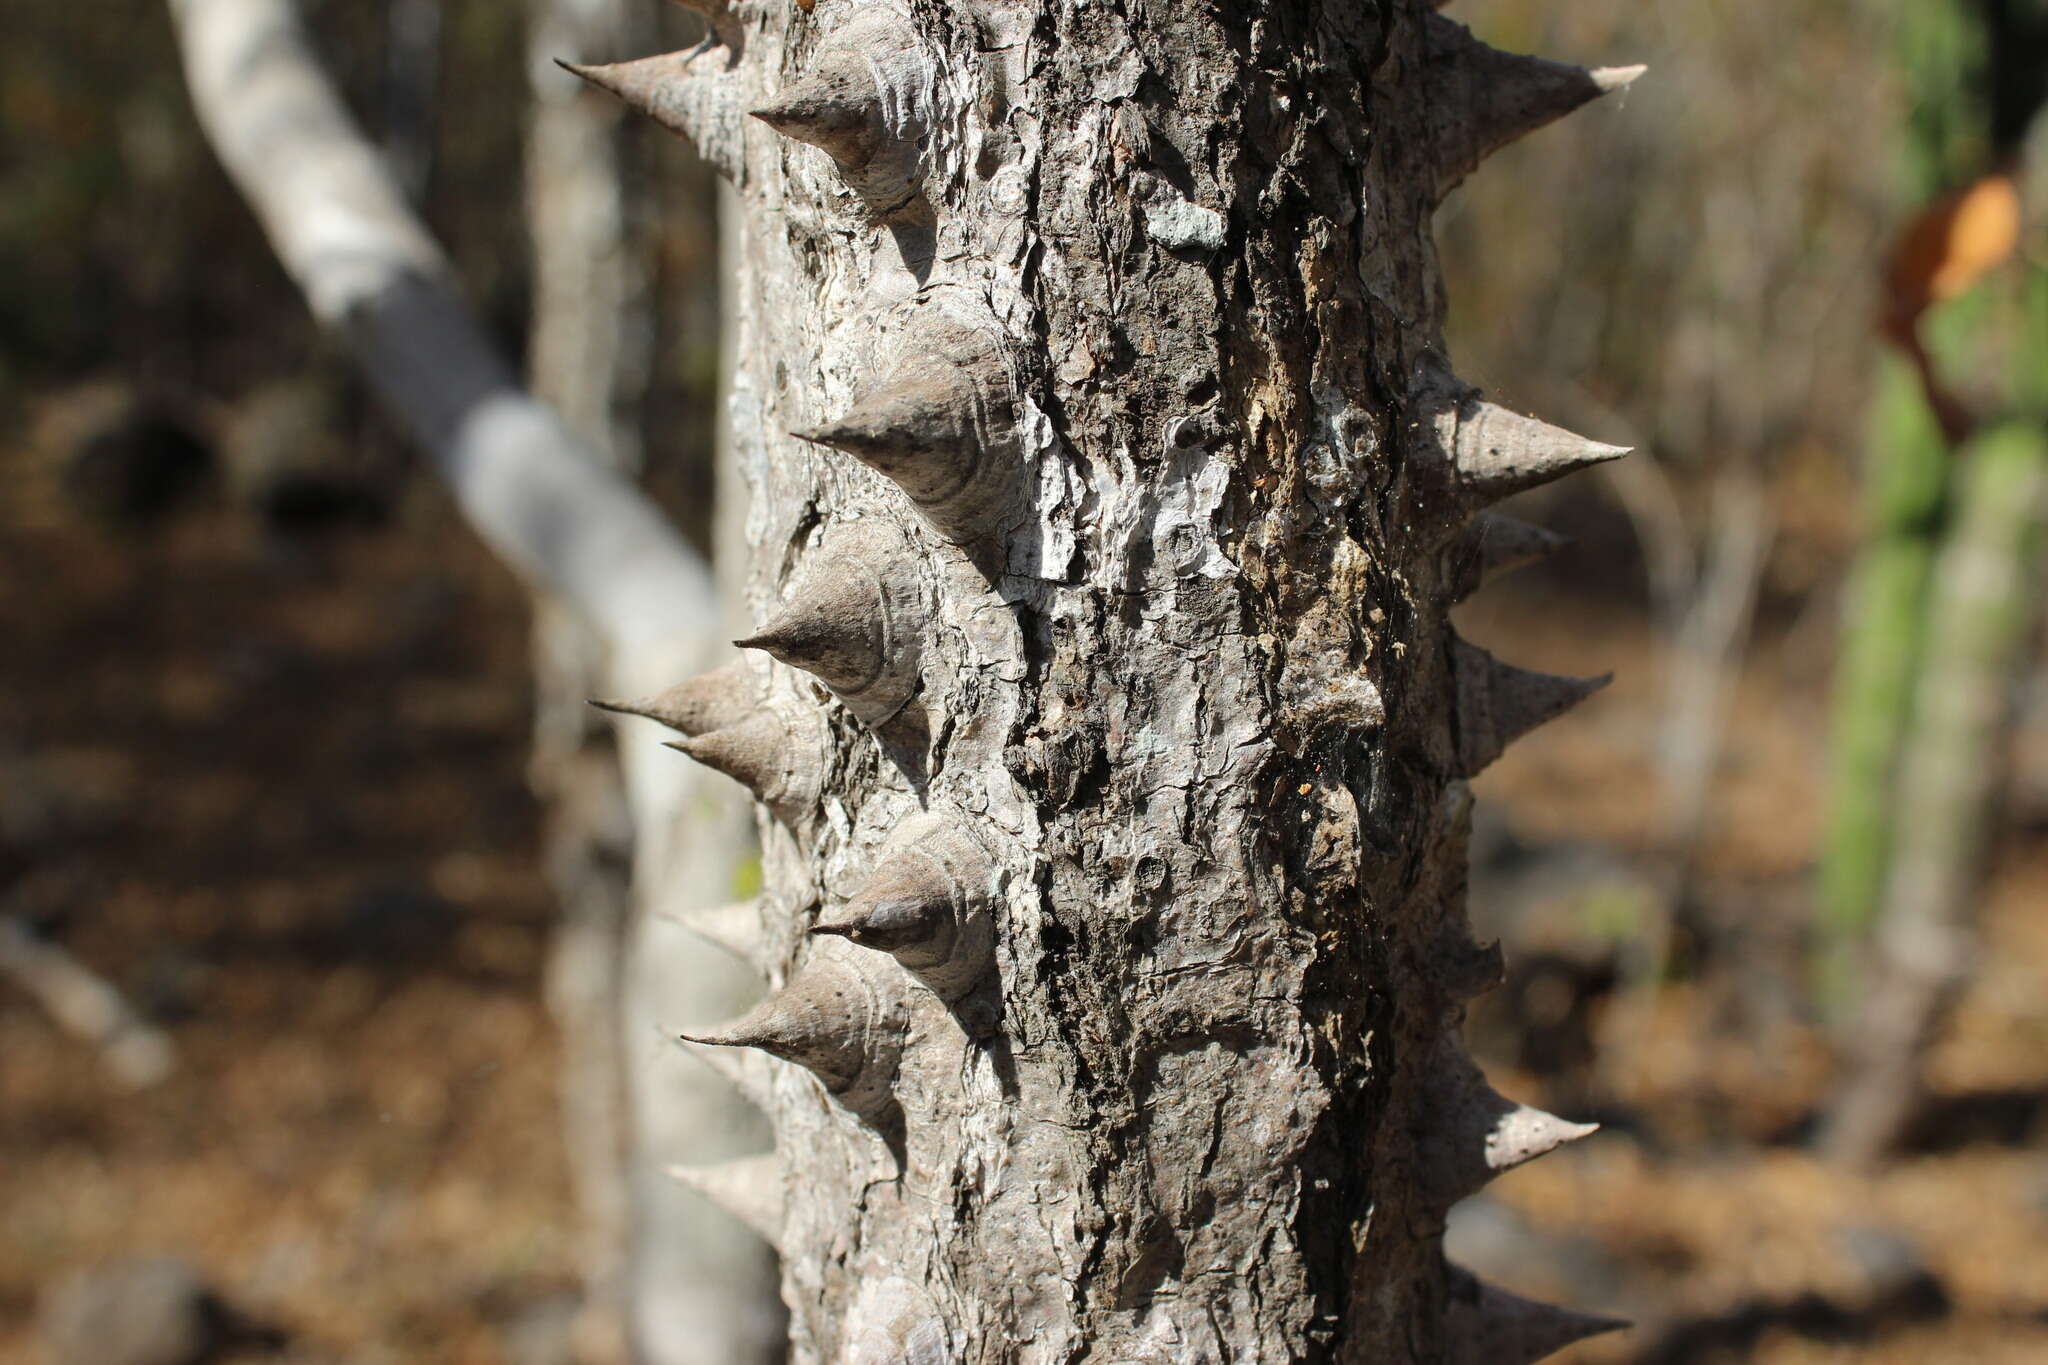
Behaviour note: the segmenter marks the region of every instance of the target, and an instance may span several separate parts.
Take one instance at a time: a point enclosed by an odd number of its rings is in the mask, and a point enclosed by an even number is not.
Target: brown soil
[[[0,545],[0,760],[14,817],[0,867],[8,910],[41,917],[69,950],[167,1023],[179,1060],[168,1082],[131,1094],[11,983],[0,994],[0,1360],[30,1362],[37,1290],[73,1268],[136,1253],[176,1253],[197,1263],[234,1305],[321,1359],[500,1362],[497,1320],[570,1281],[569,1208],[554,1111],[556,1044],[537,991],[550,915],[521,768],[527,710],[521,594],[432,495],[420,495],[395,532],[310,546],[277,544],[225,509],[188,517],[147,538],[99,534],[15,500]]]
[[[522,768],[528,708],[521,594],[429,491],[415,490],[390,531],[285,547],[220,507],[138,538],[81,527],[45,498],[8,498],[0,514],[0,895],[168,1025],[179,1069],[159,1087],[129,1093],[17,988],[0,983],[0,1361],[32,1363],[38,1290],[68,1270],[123,1256],[172,1251],[198,1264],[240,1311],[282,1332],[302,1360],[506,1362],[506,1324],[572,1284],[570,1209],[554,1114],[555,1040],[538,995],[549,917]],[[1743,954],[1712,959],[1653,995],[1624,989],[1581,1002],[1600,1065],[1513,1071],[1514,1052],[1480,1027],[1504,1091],[1610,1120],[1607,1131],[1496,1185],[1497,1202],[1541,1239],[1502,1273],[1516,1289],[1639,1314],[1641,1329],[1580,1350],[1583,1361],[2014,1362],[2048,1359],[2048,1161],[2027,1123],[1956,1128],[1957,1142],[1868,1180],[1824,1168],[1788,1141],[1826,1093],[1830,1055],[1790,992],[1760,987],[1794,951],[1817,810],[1823,659],[1796,629],[1765,638],[1744,679],[1699,895]],[[1526,847],[1571,841],[1639,859],[1657,844],[1652,753],[1661,679],[1640,615],[1574,589],[1568,573],[1488,595],[1468,615],[1469,634],[1521,663],[1615,667],[1621,681],[1579,715],[1532,738],[1479,785]],[[2048,884],[2048,841],[2036,835],[2010,843],[1991,899],[1986,967],[1935,1066],[1946,1094],[2020,1101],[2048,1090],[2048,926],[2034,910]],[[1928,1276],[1897,1293],[1853,1249],[1877,1234],[1913,1249]]]
[[[1559,1355],[1559,1361],[1894,1365],[2048,1360],[2048,971],[2048,841],[2038,823],[2010,832],[1986,897],[1981,970],[1931,1063],[1937,1106],[1925,1117],[1926,1147],[1869,1176],[1831,1168],[1797,1145],[1834,1082],[1831,1051],[1803,996],[1806,892],[1821,811],[1828,635],[1806,622],[1759,640],[1733,698],[1726,753],[1693,890],[1721,946],[1654,990],[1624,984],[1587,1011],[1599,1061],[1589,1069],[1517,1074],[1508,1055],[1487,1058],[1496,1086],[1519,1099],[1606,1121],[1608,1130],[1498,1181],[1491,1193],[1544,1238],[1536,1256],[1492,1272],[1522,1293],[1634,1318],[1639,1326]],[[1571,564],[1480,598],[1464,615],[1465,632],[1517,660],[1564,670],[1616,669],[1617,682],[1592,703],[1527,740],[1475,785],[1524,844],[1585,843],[1654,863],[1659,817],[1653,762],[1664,675],[1640,618],[1576,592]],[[1585,1250],[1615,1270],[1610,1279],[1559,1272]],[[1474,1016],[1482,1040],[1498,1045],[1482,1001]],[[1594,918],[1593,894],[1582,890],[1578,914]]]

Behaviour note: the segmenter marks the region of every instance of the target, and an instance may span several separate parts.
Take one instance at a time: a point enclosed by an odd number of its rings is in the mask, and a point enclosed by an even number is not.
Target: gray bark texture
[[[1518,1300],[1444,1264],[1444,1211],[1494,1175],[1588,1131],[1492,1093],[1457,1041],[1464,1003],[1499,973],[1463,914],[1466,778],[1598,683],[1521,673],[1451,635],[1449,604],[1544,540],[1483,511],[1509,494],[1621,453],[1484,402],[1444,362],[1430,214],[1489,151],[1634,78],[1495,52],[1420,1],[1113,6],[1034,0],[692,0],[717,35],[703,48],[578,71],[688,138],[733,181],[731,443],[746,495],[752,632],[727,666],[630,707],[683,733],[675,747],[746,784],[760,801],[764,894],[689,922],[751,960],[770,992],[758,1008],[686,1039],[770,1116],[776,1155],[678,1172],[779,1245],[796,1362],[1527,1362],[1616,1324]]]

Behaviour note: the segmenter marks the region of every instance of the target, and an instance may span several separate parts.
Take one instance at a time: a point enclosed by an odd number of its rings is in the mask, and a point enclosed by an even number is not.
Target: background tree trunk
[[[2039,619],[2034,607],[2042,469],[2041,411],[2048,406],[2048,279],[2025,254],[2024,137],[2042,105],[2041,53],[2048,48],[2048,17],[2001,3],[1904,5],[1898,13],[1900,74],[1912,102],[1906,164],[1922,205],[1900,232],[1886,271],[1881,332],[1899,356],[1888,368],[1869,478],[1876,519],[1860,555],[1839,664],[1834,809],[1819,880],[1829,990],[1841,1037],[1842,1075],[1820,1126],[1820,1148],[1836,1160],[1868,1168],[1909,1146],[1936,1091],[1927,1074],[1929,1053],[1975,970],[1975,937],[1996,846],[1996,818],[2015,736],[2014,696]]]
[[[433,143],[440,84],[443,17],[442,0],[388,0],[385,28],[386,41],[382,103],[383,150],[393,175],[408,201],[421,203],[433,169]]]
[[[1931,572],[1924,671],[1919,678],[1913,728],[1901,754],[1891,864],[1871,953],[1871,980],[1857,1017],[1843,1087],[1827,1117],[1821,1140],[1829,1155],[1858,1164],[1873,1164],[1898,1147],[1925,1092],[1924,1061],[1941,1021],[1971,976],[1976,954],[1975,929],[2010,744],[2015,676],[2038,623],[2038,521],[2048,475],[2048,442],[2033,419],[1998,425],[1963,449],[1955,512]]]
[[[1509,1104],[1486,1088],[1455,1039],[1464,1001],[1498,972],[1462,915],[1467,776],[1594,685],[1514,672],[1449,633],[1449,603],[1532,542],[1513,527],[1470,522],[1494,499],[1618,453],[1483,403],[1443,367],[1429,213],[1487,151],[1632,78],[1495,54],[1420,3],[1112,11],[1053,4],[740,6],[707,1],[719,45],[584,72],[684,134],[735,180],[733,445],[749,501],[751,656],[640,708],[683,730],[685,751],[747,782],[763,801],[764,896],[702,927],[745,948],[774,991],[765,1005],[691,1045],[741,1083],[775,1123],[778,1158],[692,1174],[778,1238],[798,1361],[1530,1360],[1611,1324],[1512,1300],[1442,1264],[1444,1209],[1489,1176],[1587,1130]]]
[[[321,321],[346,337],[386,406],[410,429],[479,532],[545,599],[575,612],[602,643],[605,693],[632,695],[697,664],[725,614],[702,559],[618,471],[575,436],[556,411],[520,390],[453,289],[447,264],[321,72],[285,0],[171,0],[194,104],[210,139]],[[715,1075],[658,1045],[652,1020],[697,1023],[742,1006],[758,989],[728,953],[679,929],[648,922],[650,910],[672,913],[729,899],[752,851],[731,828],[737,805],[713,777],[685,770],[660,751],[638,744],[623,752],[636,895],[628,956],[635,970],[618,984],[613,903],[597,904],[589,922],[571,917],[553,975],[578,1094],[569,1097],[582,1192],[599,1214],[622,1194],[604,1168],[621,1139],[605,1116],[619,1079],[607,1058],[621,1048],[632,1108],[623,1197],[635,1215],[629,1235],[632,1333],[638,1355],[658,1365],[727,1365],[774,1358],[781,1333],[766,1254],[752,1231],[679,1189],[662,1174],[662,1152],[745,1150],[759,1122]],[[578,812],[616,851],[620,813],[608,806],[609,777],[578,792],[593,808]],[[592,385],[564,380],[565,391],[589,395]],[[624,1011],[625,1038],[615,1041],[616,1009]]]
[[[580,1365],[614,1365],[627,1359],[631,1196],[630,1108],[623,1018],[633,836],[610,727],[586,703],[605,691],[604,642],[571,608],[537,594],[531,628],[536,701],[531,783],[547,809],[545,859],[560,912],[547,978],[550,1007],[563,1039],[562,1101],[564,1141],[579,1210],[583,1298],[575,1335]],[[555,407],[602,461],[628,475],[639,474],[641,444],[633,417],[645,395],[647,316],[642,244],[631,231],[619,112],[553,63],[562,52],[629,48],[634,8],[618,0],[533,0],[529,22],[529,63],[535,96],[526,149],[526,202],[536,280],[527,369],[535,396]]]
[[[774,1358],[784,1329],[771,1264],[753,1231],[684,1191],[664,1172],[664,1152],[729,1153],[760,1147],[759,1121],[702,1068],[649,1049],[658,1026],[713,1019],[756,994],[727,952],[673,927],[632,922],[633,836],[611,729],[587,701],[608,691],[605,643],[576,612],[543,594],[535,605],[535,786],[549,801],[547,861],[563,915],[549,970],[549,998],[564,1039],[564,1133],[581,1211],[585,1302],[575,1338],[582,1365],[630,1359],[654,1365],[722,1365]],[[527,363],[536,395],[555,406],[613,468],[642,473],[641,417],[654,335],[647,285],[650,245],[635,228],[647,211],[630,173],[619,106],[556,65],[567,54],[628,52],[647,41],[655,16],[627,0],[535,0],[529,43],[536,104],[528,138],[526,191],[535,262],[535,303]],[[752,845],[737,794],[700,774],[688,774],[687,814],[668,813],[687,849],[649,881],[672,913],[732,899]],[[643,953],[672,987],[637,989],[633,967]],[[667,1019],[680,999],[703,998],[689,1019]]]

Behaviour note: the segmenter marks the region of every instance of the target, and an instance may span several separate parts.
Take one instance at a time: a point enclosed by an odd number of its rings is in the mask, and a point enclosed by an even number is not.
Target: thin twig
[[[37,999],[60,1028],[99,1049],[104,1065],[125,1085],[138,1090],[165,1080],[175,1068],[176,1056],[170,1038],[131,1007],[116,988],[57,945],[36,934],[18,915],[0,916],[0,970]]]

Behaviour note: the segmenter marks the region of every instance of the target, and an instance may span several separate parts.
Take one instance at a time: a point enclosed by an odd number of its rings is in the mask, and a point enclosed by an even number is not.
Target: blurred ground
[[[1578,713],[1531,736],[1475,785],[1482,811],[1472,887],[1474,919],[1507,940],[1509,984],[1473,1009],[1475,1045],[1503,1093],[1606,1125],[1603,1132],[1504,1178],[1455,1217],[1452,1252],[1519,1292],[1635,1318],[1640,1327],[1559,1358],[1579,1362],[1870,1362],[1874,1365],[2048,1360],[2048,922],[2048,841],[2038,807],[2018,802],[1989,897],[1980,972],[1934,1062],[1938,1102],[1923,1118],[1918,1150],[1871,1179],[1827,1167],[1798,1147],[1831,1080],[1828,1042],[1807,1016],[1802,975],[1811,855],[1819,820],[1830,621],[1767,611],[1742,676],[1689,916],[1700,926],[1675,951],[1675,979],[1654,993],[1613,982],[1611,965],[1645,934],[1656,895],[1659,793],[1650,768],[1665,668],[1639,613],[1612,597],[1613,574],[1581,550],[1484,594],[1460,613],[1464,632],[1519,663],[1572,671],[1615,669],[1616,683]],[[1574,507],[1551,506],[1545,519],[1573,521]],[[1825,535],[1800,552],[1830,554]]]
[[[15,988],[0,988],[0,1357],[31,1365],[37,1295],[70,1270],[141,1253],[183,1255],[271,1342],[230,1358],[322,1362],[518,1362],[533,1325],[573,1291],[569,1208],[552,1096],[557,1053],[538,987],[549,917],[523,775],[527,690],[521,597],[428,486],[411,487],[387,530],[287,541],[212,502],[147,535],[94,530],[46,498],[9,498],[0,517],[0,709],[7,912],[27,915],[169,1027],[180,1068],[160,1087],[129,1093]],[[1739,964],[1707,950],[1651,1003],[1601,984],[1602,956],[1640,929],[1656,802],[1644,755],[1661,683],[1640,610],[1610,592],[1600,556],[1580,553],[1487,592],[1463,613],[1466,632],[1520,662],[1616,668],[1619,681],[1581,714],[1530,739],[1484,780],[1476,912],[1511,939],[1511,984],[1478,1009],[1474,1029],[1504,1091],[1608,1123],[1606,1132],[1504,1180],[1458,1215],[1458,1252],[1517,1289],[1638,1316],[1643,1328],[1581,1352],[1583,1361],[2016,1362],[2048,1358],[2048,1165],[2039,1142],[2048,1071],[2048,927],[2034,911],[2048,891],[2048,846],[2038,822],[2008,846],[1995,892],[1986,968],[1940,1061],[1949,1107],[1935,1145],[1874,1182],[1827,1171],[1790,1144],[1824,1091],[1828,1055],[1799,1015],[1792,976],[1813,820],[1823,668],[1795,618],[1766,633],[1747,668],[1702,891],[1703,917],[1743,942]]]
[[[28,1363],[36,1293],[73,1268],[144,1252],[193,1260],[236,1309],[280,1331],[312,1361],[505,1361],[501,1328],[572,1281],[567,1197],[554,1100],[555,1043],[540,1003],[539,976],[550,913],[522,771],[528,709],[523,597],[429,489],[420,488],[392,534],[296,545],[277,542],[228,509],[201,510],[148,537],[109,536],[10,497],[0,500],[0,862],[0,894],[168,1026],[180,1063],[168,1082],[130,1094],[11,984],[0,994],[0,1360]],[[10,493],[23,488],[19,461],[5,466]]]

